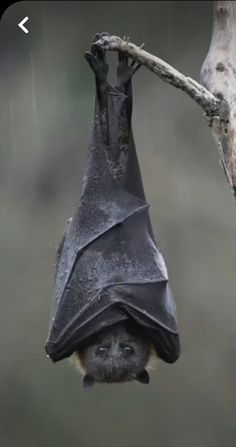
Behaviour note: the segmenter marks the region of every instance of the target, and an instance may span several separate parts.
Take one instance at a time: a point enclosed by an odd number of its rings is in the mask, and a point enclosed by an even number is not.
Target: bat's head
[[[120,323],[102,331],[92,339],[91,343],[86,346],[81,350],[75,353],[80,363],[80,367],[84,373],[83,386],[84,390],[90,389],[95,383],[120,383],[135,380],[145,384],[149,383],[149,375],[146,369],[145,369],[149,361],[152,351],[150,342],[145,338],[140,330],[131,324]]]

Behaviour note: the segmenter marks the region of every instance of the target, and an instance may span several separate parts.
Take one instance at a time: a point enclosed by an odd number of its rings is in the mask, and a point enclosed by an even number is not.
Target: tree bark
[[[220,154],[222,163],[225,169],[230,184],[236,197],[236,1],[215,1],[213,11],[213,29],[210,47],[207,55],[202,67],[200,76],[201,82],[214,96],[223,99],[221,113],[212,120],[211,125],[213,132]]]

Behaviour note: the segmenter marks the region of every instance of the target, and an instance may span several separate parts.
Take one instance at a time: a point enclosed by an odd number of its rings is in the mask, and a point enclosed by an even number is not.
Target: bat
[[[146,368],[152,355],[168,363],[176,362],[180,354],[180,338],[177,323],[175,300],[169,284],[168,274],[164,259],[156,243],[149,215],[149,205],[146,200],[132,130],[132,78],[139,66],[134,60],[131,64],[125,54],[118,53],[117,82],[114,87],[107,81],[108,67],[104,50],[95,42],[106,33],[96,34],[90,51],[84,54],[95,76],[96,93],[94,121],[87,159],[80,200],[73,216],[68,222],[59,248],[49,332],[45,348],[48,355],[54,363],[76,354],[84,376],[83,385],[86,390],[98,382],[112,383],[136,380],[142,383],[149,383],[149,375]]]

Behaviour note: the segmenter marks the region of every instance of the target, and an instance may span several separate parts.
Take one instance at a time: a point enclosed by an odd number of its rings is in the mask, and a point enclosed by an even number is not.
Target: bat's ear
[[[87,374],[86,373],[83,379],[83,391],[87,391],[91,389],[95,384],[95,381],[93,377]]]
[[[145,370],[147,369],[143,369],[141,372],[136,375],[135,380],[136,380],[141,383],[144,384],[148,384],[150,382],[150,378],[149,373]]]

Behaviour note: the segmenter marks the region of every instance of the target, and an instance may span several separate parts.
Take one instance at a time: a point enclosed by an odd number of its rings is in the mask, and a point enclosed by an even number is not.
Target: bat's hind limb
[[[101,83],[106,83],[107,81],[108,67],[105,56],[105,50],[99,45],[95,43],[100,38],[105,34],[106,35],[108,34],[107,33],[103,33],[99,34],[95,34],[92,45],[91,46],[91,51],[89,52],[85,52],[85,57],[94,73],[95,73],[96,79]]]
[[[126,94],[127,94],[127,90],[131,82],[132,77],[141,66],[141,64],[136,62],[134,59],[130,64],[129,62],[129,58],[127,54],[123,51],[119,51],[118,54],[117,78],[116,88]],[[125,40],[129,41],[129,37],[124,37],[124,41]]]

